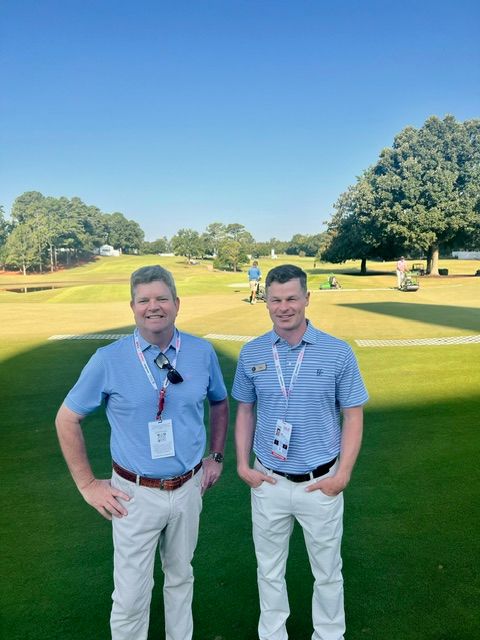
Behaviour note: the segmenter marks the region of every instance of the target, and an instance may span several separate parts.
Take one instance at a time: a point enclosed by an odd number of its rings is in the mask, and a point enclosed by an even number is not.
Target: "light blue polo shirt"
[[[256,403],[257,416],[253,447],[254,452],[266,467],[289,473],[305,473],[331,460],[339,454],[341,435],[341,409],[363,405],[369,399],[352,348],[345,342],[318,330],[309,322],[301,342],[292,347],[272,330],[247,344],[242,348],[234,380],[232,395],[236,400],[246,403]],[[287,461],[283,461],[272,455],[272,446],[277,419],[284,419],[293,425]],[[301,349],[305,344],[305,352],[299,373],[288,402],[288,409],[285,415],[285,399],[282,394],[275,367],[272,349],[273,342],[277,347],[282,371],[287,390]]]
[[[258,280],[261,276],[261,272],[259,268],[257,267],[253,267],[252,265],[248,271],[248,275],[249,281],[254,280]]]
[[[204,399],[215,402],[226,399],[227,394],[217,356],[211,344],[200,338],[180,332],[181,344],[175,367],[185,380],[180,384],[168,384],[162,417],[173,421],[175,457],[156,459],[151,457],[148,423],[156,418],[159,394],[150,383],[136,351],[133,336],[129,336],[97,350],[86,365],[77,382],[65,399],[65,406],[80,415],[87,415],[104,403],[111,428],[111,456],[119,465],[139,475],[160,478],[176,477],[193,468],[202,458],[206,444],[206,432],[204,422]],[[140,346],[158,387],[162,387],[167,371],[159,369],[153,362],[160,348],[150,344],[139,335]],[[172,364],[176,354],[176,333],[165,353]]]

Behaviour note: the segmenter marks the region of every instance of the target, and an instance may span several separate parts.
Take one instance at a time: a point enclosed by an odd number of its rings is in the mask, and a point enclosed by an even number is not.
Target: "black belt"
[[[317,468],[307,473],[303,474],[295,474],[287,473],[266,467],[259,459],[259,461],[266,469],[291,481],[296,483],[305,482],[309,480],[314,479],[326,474],[331,468],[335,464],[337,457],[334,458],[334,459],[317,467]]]

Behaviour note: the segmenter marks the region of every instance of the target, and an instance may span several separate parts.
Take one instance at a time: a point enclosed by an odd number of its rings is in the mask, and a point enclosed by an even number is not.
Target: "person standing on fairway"
[[[294,265],[281,265],[270,270],[266,279],[266,302],[274,329],[242,347],[231,394],[238,402],[235,432],[238,474],[251,488],[253,536],[258,567],[257,573],[260,601],[259,640],[287,640],[286,621],[290,614],[285,577],[289,540],[296,519],[302,527],[314,580],[312,611],[314,632],[311,640],[342,640],[345,629],[340,549],[342,534],[343,501],[342,492],[349,482],[361,444],[363,425],[363,405],[368,398],[354,354],[348,344],[316,329],[305,315],[309,300],[306,273]],[[252,446],[256,457],[253,468],[249,465]]]
[[[400,291],[408,270],[408,265],[404,257],[402,255],[396,264],[397,286]]]
[[[256,297],[258,284],[261,277],[261,272],[258,266],[258,262],[254,260],[251,266],[248,271],[248,275],[250,292],[250,304],[256,304]]]
[[[111,625],[112,640],[147,640],[155,553],[159,547],[164,577],[165,632],[167,640],[191,640],[193,633],[192,605],[193,585],[192,558],[196,547],[203,492],[217,482],[221,474],[228,419],[227,394],[217,357],[211,345],[204,340],[179,331],[174,324],[180,306],[174,281],[170,272],[159,266],[138,268],[131,276],[131,306],[137,326],[133,334],[97,350],[83,370],[78,381],[68,394],[57,415],[56,425],[61,448],[73,478],[83,498],[103,516],[112,521],[114,550],[114,586]],[[104,402],[111,431],[112,478],[103,480],[94,476],[86,452],[81,425],[81,420]],[[206,442],[204,419],[204,398],[210,403],[210,455],[202,461]]]

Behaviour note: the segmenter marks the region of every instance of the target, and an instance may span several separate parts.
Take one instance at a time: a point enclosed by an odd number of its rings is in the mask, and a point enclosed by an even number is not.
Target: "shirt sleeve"
[[[213,347],[210,344],[210,377],[207,395],[208,399],[213,402],[218,402],[224,400],[227,396],[227,392],[217,355]]]
[[[355,355],[349,346],[343,367],[338,378],[337,385],[337,399],[341,408],[349,408],[362,405],[366,403],[369,397],[362,378]]]
[[[237,365],[232,390],[232,397],[238,401],[246,403],[256,403],[257,398],[253,381],[246,373],[245,368],[245,354],[242,348]]]
[[[74,386],[66,396],[64,403],[69,409],[80,415],[87,415],[92,412],[101,405],[107,396],[106,385],[106,370],[102,358],[97,351],[89,360],[82,371],[79,378]]]

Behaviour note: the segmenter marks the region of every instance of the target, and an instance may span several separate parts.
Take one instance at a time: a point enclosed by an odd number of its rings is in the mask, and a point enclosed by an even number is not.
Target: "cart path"
[[[445,346],[480,343],[480,334],[477,335],[433,338],[380,340],[372,339],[356,339],[355,342],[359,347],[399,347],[432,346]],[[116,340],[131,335],[122,333],[105,333],[103,334],[61,334],[50,336],[48,340],[56,341],[65,340]],[[235,335],[210,333],[203,336],[205,339],[214,340],[232,341],[246,343],[252,341],[256,336]]]

